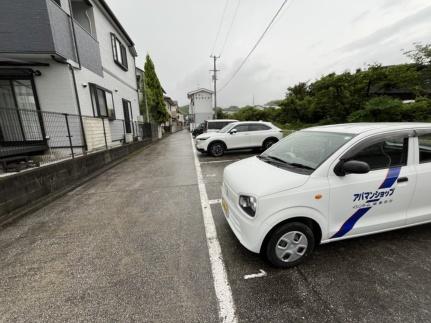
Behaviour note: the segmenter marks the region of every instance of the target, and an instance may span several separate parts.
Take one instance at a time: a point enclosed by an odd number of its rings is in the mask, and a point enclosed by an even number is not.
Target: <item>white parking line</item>
[[[197,153],[193,143],[193,138],[191,135],[191,140],[197,177],[202,209],[204,223],[207,243],[213,278],[215,291],[219,306],[219,315],[222,322],[231,323],[229,322],[237,323],[237,318],[235,312],[235,307],[231,289],[229,284],[220,246],[212,213],[205,186],[199,161],[197,157]]]
[[[221,203],[221,199],[216,199],[214,200],[209,200],[209,203],[210,205],[219,204]]]
[[[221,163],[235,162],[240,160],[242,159],[234,159],[230,160],[222,160],[208,161],[200,162],[200,164],[206,164]]]
[[[244,275],[244,278],[245,280],[257,278],[266,277],[267,275],[267,274],[264,270],[260,269],[260,272],[256,274]]]

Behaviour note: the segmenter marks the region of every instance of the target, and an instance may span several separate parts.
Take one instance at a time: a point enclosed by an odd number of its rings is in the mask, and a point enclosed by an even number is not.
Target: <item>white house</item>
[[[0,2],[0,10],[2,17],[0,39],[0,121],[0,158],[16,154],[16,150],[9,148],[19,144],[20,153],[37,152],[41,153],[49,148],[55,148],[73,144],[88,151],[138,139],[138,131],[136,125],[139,114],[139,103],[135,64],[136,52],[133,41],[107,4],[104,0],[16,0]],[[67,128],[72,134],[68,136],[63,135]],[[63,115],[68,113],[68,120],[64,121]],[[83,136],[78,138],[82,130]]]
[[[206,120],[212,120],[214,115],[213,106],[213,91],[201,88],[194,91],[189,92],[187,95],[190,100],[189,109],[190,130],[192,130],[198,125]]]

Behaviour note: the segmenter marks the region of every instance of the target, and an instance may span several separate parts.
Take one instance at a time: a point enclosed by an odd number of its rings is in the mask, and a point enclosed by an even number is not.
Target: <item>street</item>
[[[125,161],[36,212],[19,220],[0,230],[0,321],[35,321],[206,322],[219,322],[220,300],[216,295],[204,221],[194,153],[189,132],[182,130],[133,155]],[[425,322],[431,320],[431,224],[319,246],[307,262],[293,269],[281,270],[272,268],[258,255],[248,252],[236,239],[225,219],[219,202],[223,170],[230,163],[255,155],[255,152],[227,152],[221,159],[196,153],[214,221],[234,308],[238,322],[350,322],[369,321],[392,322]],[[267,274],[245,279],[246,275],[260,274],[263,270]]]

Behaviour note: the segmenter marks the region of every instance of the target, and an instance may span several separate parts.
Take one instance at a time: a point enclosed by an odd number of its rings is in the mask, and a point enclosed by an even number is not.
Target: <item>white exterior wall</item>
[[[197,93],[193,94],[193,104],[190,104],[192,111],[191,113],[196,114],[213,114],[212,99],[212,94],[204,91],[202,91]]]
[[[45,111],[65,113],[74,114],[78,114],[78,110],[76,100],[76,95],[75,95],[72,75],[68,65],[61,64],[51,60],[39,60],[37,61],[49,63],[51,65],[47,67],[38,67],[34,69],[39,71],[43,74],[40,76],[35,76],[34,80],[37,93],[41,109],[41,110]]]
[[[194,122],[190,124],[191,131],[198,125],[206,120],[212,120],[214,114],[212,105],[212,93],[205,91],[200,91],[191,95],[192,96],[189,107],[190,107],[190,114],[194,115]]]
[[[82,113],[84,115],[93,116],[93,111],[89,87],[84,87],[83,84],[94,83],[112,92],[114,99],[115,114],[118,119],[124,119],[123,111],[122,98],[130,101],[132,105],[133,120],[137,122],[139,114],[139,100],[137,91],[135,59],[127,49],[128,71],[122,69],[114,62],[111,39],[111,33],[114,33],[127,48],[127,43],[115,26],[108,17],[104,15],[102,8],[98,6],[96,1],[91,1],[93,5],[93,10],[98,40],[101,53],[101,57],[103,69],[103,77],[100,76],[85,68],[76,71],[76,78]]]

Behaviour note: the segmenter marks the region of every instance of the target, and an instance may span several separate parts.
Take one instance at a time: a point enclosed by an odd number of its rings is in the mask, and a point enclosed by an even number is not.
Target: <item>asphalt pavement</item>
[[[219,322],[219,301],[215,292],[211,260],[209,256],[190,134],[184,131],[166,138],[40,210],[16,222],[0,231],[0,321],[51,321],[189,322]],[[219,202],[223,169],[232,162],[255,155],[252,151],[226,153],[221,159],[197,154],[216,229],[228,282],[232,295],[237,321],[245,322],[431,322],[431,224],[319,246],[307,262],[293,269],[281,270],[272,268],[258,255],[248,252],[236,239],[225,220]],[[266,276],[248,279],[243,276],[257,274],[266,271]]]

